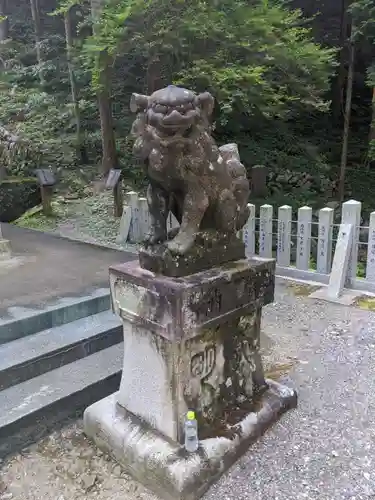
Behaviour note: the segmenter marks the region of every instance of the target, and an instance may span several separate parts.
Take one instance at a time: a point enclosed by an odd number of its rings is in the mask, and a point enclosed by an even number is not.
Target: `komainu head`
[[[187,89],[171,85],[165,88],[156,91],[150,96],[138,94],[133,94],[130,103],[130,108],[132,112],[141,112],[145,113],[146,124],[154,129],[160,137],[183,136],[187,137],[191,131],[199,125],[208,126],[209,119],[212,114],[214,106],[214,99],[210,93],[206,92],[198,95]]]

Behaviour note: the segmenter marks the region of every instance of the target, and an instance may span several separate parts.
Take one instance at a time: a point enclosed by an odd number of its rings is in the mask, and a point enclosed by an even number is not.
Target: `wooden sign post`
[[[113,191],[114,201],[114,217],[121,217],[123,212],[123,201],[122,184],[122,180],[121,176],[122,172],[120,169],[110,169],[106,182],[106,189],[110,189]]]
[[[48,216],[52,215],[52,198],[54,185],[56,184],[56,180],[53,172],[49,169],[37,169],[36,172],[37,179],[40,186],[42,203],[43,213]]]
[[[262,197],[267,196],[268,192],[267,184],[267,180],[268,170],[266,166],[262,165],[254,165],[251,170],[251,188],[252,196],[257,197]]]

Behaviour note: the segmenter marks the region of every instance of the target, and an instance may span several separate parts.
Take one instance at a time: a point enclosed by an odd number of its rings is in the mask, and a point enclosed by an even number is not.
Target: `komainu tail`
[[[249,199],[250,192],[247,177],[246,168],[241,162],[237,144],[232,143],[221,146],[219,149],[222,156],[226,164],[232,178],[233,192],[237,202],[238,208],[238,212],[236,224],[236,229],[239,230],[245,225],[249,216],[249,210],[247,206]]]

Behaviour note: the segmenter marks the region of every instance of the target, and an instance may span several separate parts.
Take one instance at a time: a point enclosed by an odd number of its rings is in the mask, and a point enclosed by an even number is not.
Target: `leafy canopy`
[[[371,47],[371,51],[372,55],[375,45],[375,0],[355,0],[351,6],[350,9],[353,21],[353,32],[352,34],[354,41],[366,41]],[[367,70],[367,85],[375,89],[375,57]],[[368,156],[371,160],[375,160],[375,140],[371,138],[368,152]],[[372,121],[375,121],[375,115],[373,111]],[[374,127],[374,122],[372,125],[372,130]],[[373,103],[373,110],[375,109]]]
[[[144,62],[144,66],[157,59],[166,81],[187,85],[197,90],[209,89],[221,103],[221,120],[224,124],[234,115],[293,118],[294,114],[303,109],[325,110],[327,104],[322,97],[329,87],[329,79],[333,66],[335,52],[331,49],[324,49],[313,41],[310,30],[299,26],[301,11],[289,11],[282,2],[275,0],[151,0],[127,0],[113,1],[109,0],[104,7],[94,35],[88,39],[85,48],[86,59],[94,75],[98,68],[92,63],[99,60],[94,56],[104,50],[113,56],[125,53]]]
[[[220,105],[215,109],[216,135],[219,142],[230,140],[239,143],[245,164],[266,163],[272,169],[299,166],[306,171],[320,170],[324,162],[314,148],[306,149],[314,131],[314,119],[328,108],[324,97],[334,65],[335,53],[314,42],[311,32],[302,21],[301,12],[291,10],[280,0],[62,0],[51,21],[61,25],[60,37],[52,48],[52,35],[42,41],[51,54],[44,58],[46,86],[40,89],[32,25],[23,49],[8,47],[7,68],[0,78],[12,94],[11,100],[4,95],[0,103],[3,124],[15,132],[30,139],[42,151],[41,162],[53,163],[51,156],[58,154],[53,164],[72,167],[76,160],[74,152],[74,122],[71,107],[64,35],[63,16],[69,12],[73,17],[76,32],[74,38],[74,64],[79,93],[82,124],[95,155],[100,153],[100,126],[94,90],[98,90],[103,61],[110,61],[113,69],[113,98],[117,138],[123,155],[123,162],[134,168],[125,138],[129,130],[129,95],[132,91],[149,92],[155,80],[158,86],[173,83],[188,86],[197,91],[210,90]],[[91,78],[92,88],[89,92],[87,83]]]

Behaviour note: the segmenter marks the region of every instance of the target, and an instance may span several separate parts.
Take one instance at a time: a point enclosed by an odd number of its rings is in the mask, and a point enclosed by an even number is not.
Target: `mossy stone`
[[[19,218],[24,213],[31,208],[41,203],[40,189],[35,178],[26,178],[18,177],[16,178],[10,178],[0,181],[0,222],[12,222]]]

